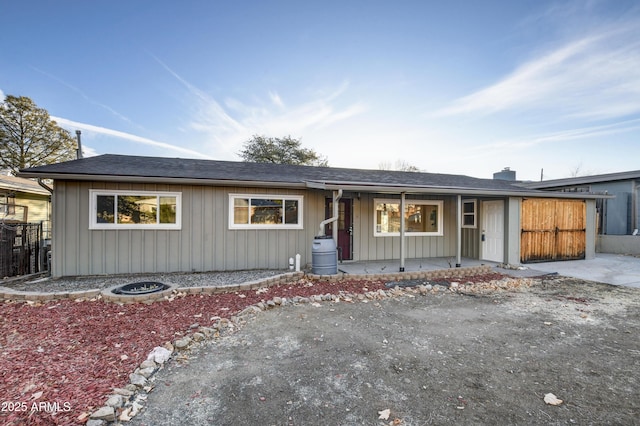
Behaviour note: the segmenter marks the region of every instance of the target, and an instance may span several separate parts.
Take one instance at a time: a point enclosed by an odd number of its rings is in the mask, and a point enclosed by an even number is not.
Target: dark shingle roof
[[[132,180],[149,182],[160,181],[165,182],[169,181],[220,185],[245,183],[249,186],[253,185],[331,187],[343,185],[353,187],[365,187],[375,189],[403,187],[424,191],[430,189],[453,189],[484,192],[510,193],[526,195],[539,192],[524,188],[508,181],[476,178],[463,175],[324,167],[300,166],[281,164],[220,161],[158,157],[130,156],[108,154],[22,170],[20,176],[76,180]],[[549,192],[539,191],[547,196]]]
[[[566,186],[602,183],[640,179],[640,170],[631,171],[605,174],[575,177],[560,179],[548,180],[537,182],[530,182],[522,183],[522,186],[527,188],[534,189],[559,188]]]

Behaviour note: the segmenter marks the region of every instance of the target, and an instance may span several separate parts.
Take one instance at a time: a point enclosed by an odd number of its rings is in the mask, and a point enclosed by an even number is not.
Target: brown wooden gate
[[[563,260],[585,259],[586,246],[586,204],[583,200],[545,199],[524,199],[522,204],[521,227],[521,263]]]

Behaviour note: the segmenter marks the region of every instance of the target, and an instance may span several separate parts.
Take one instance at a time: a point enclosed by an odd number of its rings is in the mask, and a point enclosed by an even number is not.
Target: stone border
[[[85,299],[89,300],[100,296],[102,290],[99,289],[63,292],[43,293],[39,292],[17,291],[4,287],[0,287],[0,301],[20,301],[43,302],[68,299],[76,300],[81,299]]]
[[[122,303],[130,303],[151,302],[165,299],[175,292],[189,294],[214,294],[256,289],[291,282],[304,276],[304,272],[290,272],[262,279],[239,284],[215,286],[178,287],[173,284],[167,284],[171,288],[160,292],[138,295],[115,295],[110,291],[121,286],[120,284],[104,289],[97,289],[76,291],[44,293],[38,292],[19,291],[0,286],[0,301],[44,302],[68,299],[77,300],[89,300],[98,298],[109,302]]]
[[[337,282],[344,279],[398,281],[412,279],[420,279],[431,280],[441,278],[460,278],[466,276],[485,274],[492,272],[492,267],[488,265],[424,271],[414,271],[380,274],[353,274],[339,273],[335,275],[324,275],[306,274],[302,272],[290,272],[262,279],[239,284],[214,286],[178,287],[172,284],[168,284],[171,288],[160,292],[141,295],[115,295],[110,291],[122,285],[120,284],[103,290],[99,289],[75,291],[46,293],[37,292],[19,291],[0,286],[0,301],[20,301],[43,302],[68,299],[77,300],[88,300],[99,298],[106,301],[118,303],[136,303],[163,300],[174,292],[189,294],[214,294],[257,289],[286,283],[296,280],[305,276],[312,280],[327,280],[331,282]]]

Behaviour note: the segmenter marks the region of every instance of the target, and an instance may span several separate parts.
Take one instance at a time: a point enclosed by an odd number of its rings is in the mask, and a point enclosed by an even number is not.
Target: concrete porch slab
[[[465,258],[461,260],[461,267],[471,267],[485,265],[491,265],[496,272],[516,277],[529,277],[553,274],[616,285],[621,285],[640,288],[640,258],[635,256],[615,254],[598,253],[594,259],[567,261],[534,263],[523,265],[524,269],[507,269],[500,267],[498,263],[481,260]],[[394,273],[399,271],[399,259],[389,261],[347,262],[338,263],[338,270],[346,274],[375,274]],[[428,271],[455,268],[455,258],[451,257],[439,258],[405,259],[405,272],[420,271]]]
[[[342,262],[338,264],[338,271],[347,274],[377,274],[394,273],[399,272],[399,268],[400,264],[399,260],[390,260],[387,261]],[[455,258],[451,257],[437,258],[405,259],[405,272],[412,272],[429,271],[447,269],[456,267],[456,263]],[[470,267],[486,265],[494,266],[498,264],[491,262],[463,258],[461,261],[461,267]]]

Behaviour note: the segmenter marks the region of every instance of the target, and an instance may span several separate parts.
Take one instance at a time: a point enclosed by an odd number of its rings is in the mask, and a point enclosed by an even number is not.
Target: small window
[[[477,217],[476,213],[477,201],[475,200],[463,200],[462,205],[462,228],[477,228],[476,216]]]
[[[290,196],[230,194],[230,206],[229,229],[254,229],[258,228],[267,229],[302,229],[302,196]]]
[[[181,193],[133,191],[115,191],[91,190],[91,208],[90,229],[180,229]]]
[[[400,208],[400,200],[394,199],[375,199],[374,236],[396,236],[400,235],[401,220],[404,220],[405,226],[405,235],[412,236],[438,236],[443,235],[443,229],[442,214],[443,202],[439,200],[405,200],[405,211],[401,215]]]

